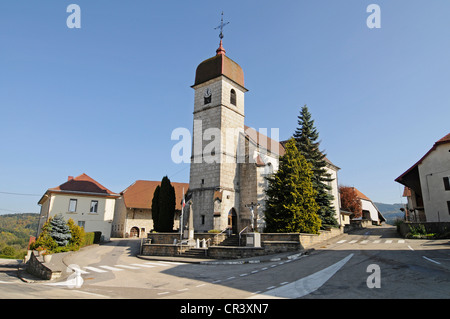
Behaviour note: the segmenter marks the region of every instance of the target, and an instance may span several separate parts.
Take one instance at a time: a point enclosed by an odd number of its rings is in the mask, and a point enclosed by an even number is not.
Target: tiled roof
[[[158,181],[138,180],[131,185],[121,193],[123,196],[126,207],[131,208],[151,209],[152,201],[154,192],[157,186],[162,182]],[[175,190],[176,200],[176,209],[181,211],[181,203],[183,196],[183,188],[185,193],[186,193],[189,187],[189,183],[183,183],[171,182],[171,183]]]
[[[118,195],[105,187],[84,173],[74,178],[69,177],[68,181],[58,186],[53,188],[49,188],[48,191],[60,191],[79,192],[100,194],[109,195]]]

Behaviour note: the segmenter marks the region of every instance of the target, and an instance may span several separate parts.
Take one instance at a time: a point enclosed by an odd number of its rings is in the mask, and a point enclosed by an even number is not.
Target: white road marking
[[[142,267],[150,268],[154,268],[156,266],[144,264],[130,264],[132,265]]]
[[[366,244],[370,241],[368,240],[365,240],[361,241],[361,244]]]
[[[441,263],[434,260],[425,256],[422,256],[423,258],[427,260],[436,264],[441,264]]]
[[[288,282],[284,282],[280,283],[280,285],[284,285],[290,283]]]
[[[405,243],[405,240],[398,240],[398,243]]]
[[[120,267],[128,269],[140,269],[139,267],[135,267],[127,265],[115,265],[115,267]]]
[[[246,273],[242,274],[240,274],[241,277],[249,275]]]
[[[161,292],[156,294],[158,294],[159,295],[163,295],[171,293],[169,292]]]
[[[376,244],[381,242],[381,240],[375,240],[372,242]]]
[[[337,244],[341,244],[347,241],[348,240],[341,240],[337,242]]]
[[[408,248],[413,251],[415,250],[409,245],[408,244]]]
[[[100,273],[104,273],[108,271],[106,271],[95,267],[88,266],[87,266],[83,267],[83,268],[96,272]]]
[[[123,269],[113,267],[104,265],[100,266],[99,267],[109,270],[114,271],[122,271]]]
[[[201,287],[207,285],[205,284],[200,284],[195,287]]]
[[[394,241],[390,240],[386,240],[385,243],[388,244],[392,243]]]
[[[226,279],[227,280],[231,280],[236,278],[237,277],[233,276]]]
[[[266,289],[266,290],[270,290],[271,289],[276,288],[276,286],[271,286],[267,288]]]
[[[263,271],[269,269],[267,268],[269,267],[264,267],[260,269]]]
[[[70,290],[76,292],[90,295],[100,297],[106,298],[110,298],[110,297],[103,295],[89,292],[73,289],[74,290]]]
[[[150,265],[159,266],[163,266],[167,267],[171,265],[159,263],[153,262],[147,262],[143,264]]]
[[[274,297],[283,298],[299,298],[303,296],[307,295],[317,290],[324,284],[352,258],[354,254],[352,253],[343,259],[332,265],[322,270],[303,278],[277,288],[273,289],[270,286],[265,293],[252,295],[249,299],[274,298]]]
[[[348,243],[351,244],[358,242],[357,241],[359,240],[353,240]]]
[[[179,291],[180,292],[189,290],[189,288],[184,288],[177,291]]]

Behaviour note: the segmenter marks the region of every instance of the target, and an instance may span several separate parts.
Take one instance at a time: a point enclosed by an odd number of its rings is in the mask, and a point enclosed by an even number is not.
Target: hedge
[[[101,232],[99,231],[95,231],[93,232],[86,232],[84,237],[84,241],[83,242],[82,247],[90,245],[99,243],[101,238]]]

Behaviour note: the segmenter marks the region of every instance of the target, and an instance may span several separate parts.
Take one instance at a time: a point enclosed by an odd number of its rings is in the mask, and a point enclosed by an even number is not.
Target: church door
[[[137,227],[133,227],[132,229],[131,227],[130,233],[130,237],[139,237],[139,228]]]
[[[231,229],[233,234],[235,234],[238,232],[237,227],[237,216],[236,212],[234,208],[233,208],[229,211],[228,216],[228,228]]]

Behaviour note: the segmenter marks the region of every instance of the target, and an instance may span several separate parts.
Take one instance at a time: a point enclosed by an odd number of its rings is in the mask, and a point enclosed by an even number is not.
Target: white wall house
[[[416,163],[394,181],[396,181],[407,187],[405,194],[408,198],[408,210],[409,220],[414,221],[439,222],[450,222],[450,133],[434,143],[431,149]]]
[[[386,221],[384,217],[370,198],[369,198],[357,189],[355,187],[354,189],[357,195],[361,202],[362,210],[362,219],[366,219],[367,220],[372,221],[372,224],[377,225],[381,225],[381,222],[385,222]]]
[[[116,200],[120,195],[112,192],[87,175],[83,174],[74,178],[71,175],[66,182],[54,188],[49,188],[37,203],[41,206],[38,230],[39,234],[43,225],[50,217],[54,217],[57,214],[62,214],[65,220],[73,219],[76,224],[83,227],[86,232],[101,231],[104,240],[109,240],[111,236],[111,228],[114,215],[115,204]]]

